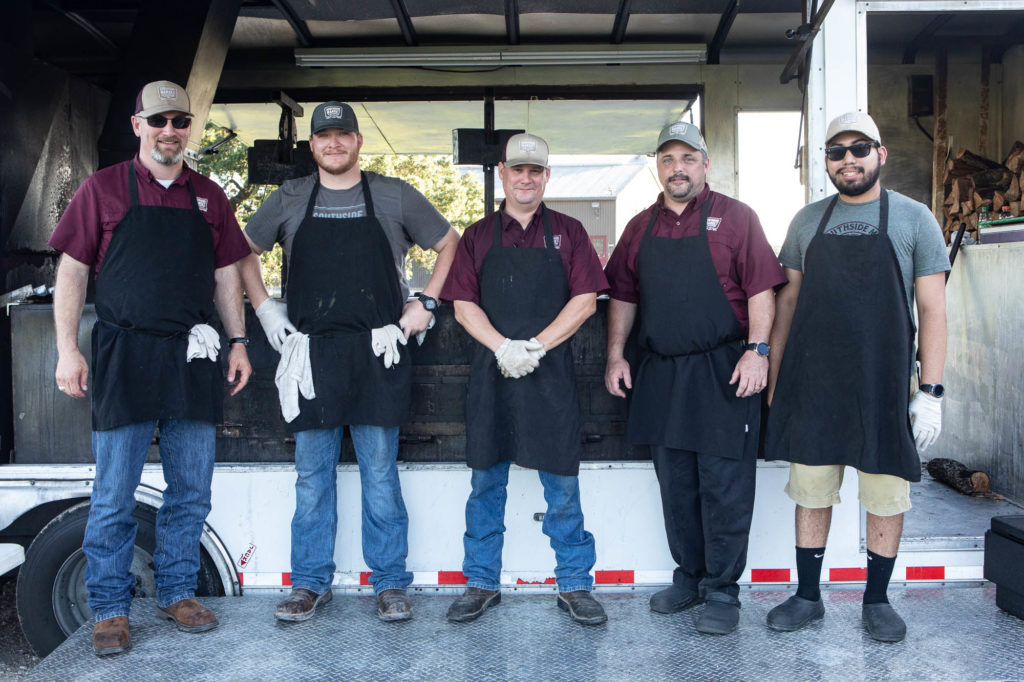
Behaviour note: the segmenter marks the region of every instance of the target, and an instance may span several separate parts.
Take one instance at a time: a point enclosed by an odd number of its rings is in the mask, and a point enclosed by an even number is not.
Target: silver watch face
[[[431,297],[427,296],[421,293],[418,298],[423,305],[426,310],[433,312],[437,307],[437,301]]]

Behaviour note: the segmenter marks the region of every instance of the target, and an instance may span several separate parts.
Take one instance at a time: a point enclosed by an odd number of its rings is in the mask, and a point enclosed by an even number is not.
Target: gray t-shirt
[[[450,228],[449,223],[421,193],[403,180],[364,171],[368,179],[375,213],[389,241],[404,300],[409,294],[404,267],[407,253],[414,243],[425,249],[432,247],[445,236]],[[281,243],[286,256],[290,260],[292,242],[304,217],[310,195],[314,185],[315,175],[287,181],[271,194],[247,223],[244,232],[256,246],[265,251],[273,248],[275,243]],[[329,189],[321,186],[313,209],[315,217],[336,218],[353,218],[366,216],[365,205],[361,183],[357,183],[354,187],[342,190]]]
[[[891,190],[887,190],[889,198],[888,234],[897,257],[907,298],[908,310],[913,318],[914,278],[947,271],[950,267],[945,242],[940,228],[931,212],[924,204]],[[804,260],[807,248],[832,197],[804,206],[792,219],[779,258],[783,266],[804,272]],[[880,199],[864,203],[848,203],[839,198],[824,233],[851,237],[878,234]]]

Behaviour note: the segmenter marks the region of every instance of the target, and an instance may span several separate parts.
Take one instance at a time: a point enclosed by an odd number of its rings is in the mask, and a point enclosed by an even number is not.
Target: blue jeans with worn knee
[[[398,427],[382,427],[366,425],[350,425],[350,430],[359,467],[362,503],[362,545],[364,561],[372,571],[369,581],[376,593],[391,589],[405,589],[412,581],[412,573],[406,570],[408,518],[401,492],[397,467]],[[337,530],[337,469],[344,427],[296,432],[296,506],[291,525],[291,581],[293,588],[304,588],[321,594],[330,588],[336,568],[334,553]]]
[[[506,461],[487,469],[472,469],[472,490],[466,506],[466,531],[464,537],[464,552],[463,573],[467,578],[467,586],[490,590],[500,589],[505,510],[510,462]],[[585,530],[577,476],[564,476],[538,471],[547,504],[542,530],[548,536],[556,558],[555,577],[559,592],[590,591],[593,585],[593,578],[590,572],[596,561],[595,543],[593,535]]]
[[[215,452],[215,425],[207,422],[179,419],[142,422],[91,434],[96,473],[83,547],[87,559],[86,578],[89,605],[97,622],[115,617],[129,615],[135,578],[130,571],[133,558],[137,524],[132,515],[135,505],[135,494],[156,426],[160,428],[160,455],[166,487],[156,521],[156,549],[153,560],[158,605],[164,607],[195,595],[200,559],[200,541],[203,525],[210,508],[210,494]]]

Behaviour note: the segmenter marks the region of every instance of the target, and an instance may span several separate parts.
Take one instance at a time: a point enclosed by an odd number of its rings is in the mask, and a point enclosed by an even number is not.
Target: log
[[[1006,199],[1011,202],[1019,201],[1021,197],[1021,191],[1020,178],[1014,176],[1009,187],[1005,193]]]
[[[1013,201],[1009,203],[1011,212],[1014,217],[1021,217],[1021,213],[1022,201]]]
[[[942,458],[935,458],[926,463],[926,469],[933,478],[951,487],[961,493],[969,495],[990,492],[990,481],[988,475],[981,471],[971,470],[961,463],[952,459]]]
[[[1014,144],[1008,154],[1003,164],[1012,172],[1016,173],[1024,169],[1024,143],[1018,140]]]
[[[970,178],[978,192],[988,189],[997,190],[1006,190],[1012,182],[1013,176],[1006,168],[1001,167],[994,169],[989,169],[972,174]]]

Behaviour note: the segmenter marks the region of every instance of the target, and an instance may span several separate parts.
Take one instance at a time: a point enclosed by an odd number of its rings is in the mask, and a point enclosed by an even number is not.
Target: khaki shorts
[[[811,466],[791,462],[789,480],[785,489],[786,494],[799,505],[808,508],[820,508],[829,507],[840,502],[839,490],[843,482],[845,467],[841,465]],[[897,476],[865,473],[858,470],[859,501],[868,512],[878,516],[891,516],[908,511],[911,507],[908,481]]]

